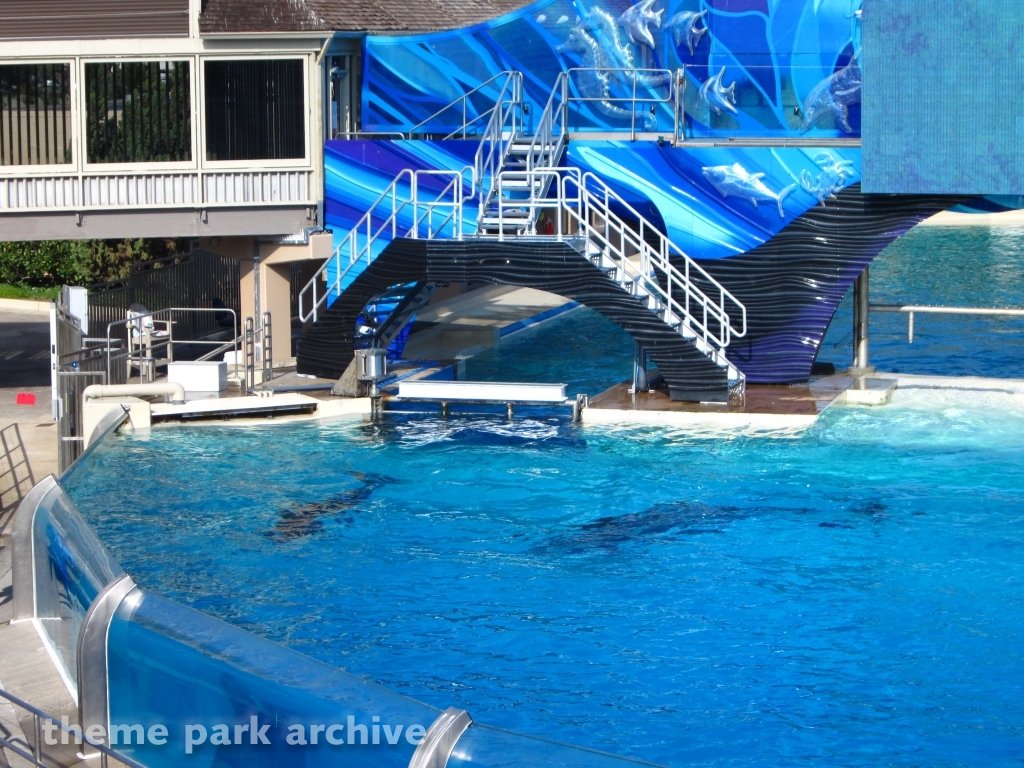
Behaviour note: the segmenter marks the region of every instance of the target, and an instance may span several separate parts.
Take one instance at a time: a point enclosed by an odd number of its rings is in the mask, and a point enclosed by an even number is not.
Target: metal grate
[[[71,162],[71,134],[70,64],[64,63],[48,64],[0,65],[0,166],[66,164]]]
[[[87,154],[89,163],[124,163],[188,161],[192,159],[190,68],[188,61],[155,61],[151,62],[86,63]]]

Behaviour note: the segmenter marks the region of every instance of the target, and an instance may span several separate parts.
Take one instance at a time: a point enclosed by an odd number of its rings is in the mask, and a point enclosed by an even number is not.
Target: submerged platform
[[[712,431],[718,429],[760,431],[792,430],[799,431],[811,426],[822,413],[847,391],[857,385],[854,377],[842,374],[814,377],[806,384],[782,385],[748,385],[744,396],[727,403],[697,403],[672,401],[664,388],[631,395],[629,381],[619,384],[592,398],[582,417],[584,423],[706,428]]]

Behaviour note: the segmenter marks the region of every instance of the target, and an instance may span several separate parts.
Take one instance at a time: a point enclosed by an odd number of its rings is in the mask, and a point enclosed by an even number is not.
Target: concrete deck
[[[57,472],[57,429],[50,412],[49,335],[49,302],[2,300],[0,304],[0,688],[55,716],[68,715],[73,723],[77,721],[77,706],[53,664],[32,622],[11,623],[13,604],[9,524],[21,500],[32,486],[48,474]],[[25,712],[0,699],[0,730],[26,743],[33,743],[33,719]],[[87,765],[75,757],[75,749],[47,748],[48,753],[59,757],[61,764]],[[29,762],[6,750],[0,750],[0,766],[29,766]],[[36,395],[36,405],[16,405],[16,396],[20,391]]]

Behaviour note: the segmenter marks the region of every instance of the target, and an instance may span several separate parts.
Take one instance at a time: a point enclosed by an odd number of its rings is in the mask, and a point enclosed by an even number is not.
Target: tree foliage
[[[27,242],[0,242],[0,283],[33,287],[47,287],[61,285],[86,285],[126,277],[132,264],[169,255],[183,250],[185,243],[176,240],[152,239],[128,239],[122,240],[51,241]]]

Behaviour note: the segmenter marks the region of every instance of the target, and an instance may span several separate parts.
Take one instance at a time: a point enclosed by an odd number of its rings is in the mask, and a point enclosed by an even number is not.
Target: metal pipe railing
[[[463,139],[468,138],[467,130],[469,126],[486,118],[490,120],[491,113],[502,106],[502,96],[505,92],[509,81],[517,78],[521,80],[522,74],[514,69],[500,72],[461,96],[408,130],[407,137],[411,139],[422,128],[439,116],[452,109],[461,107],[462,117],[462,126],[447,135],[444,139],[452,139],[461,133]],[[468,116],[468,101],[469,97],[502,78],[506,81],[499,90],[499,96],[493,107],[471,119]]]
[[[69,740],[73,735],[77,744],[82,739],[99,752],[101,768],[108,768],[110,757],[129,768],[145,768],[142,765],[100,743],[96,743],[82,736],[81,730],[66,726],[62,721],[0,688],[0,697],[15,706],[31,714],[33,718],[33,744],[10,735],[5,736],[4,731],[0,729],[0,746],[8,749],[37,768],[62,768],[63,762],[45,753],[43,749],[43,731],[50,733],[56,728],[68,734]]]
[[[908,314],[908,343],[914,343],[915,325],[915,314],[941,314],[950,315],[973,316],[1024,317],[1024,309],[1004,308],[956,307],[917,305],[880,304],[869,304],[869,311]]]
[[[302,289],[298,297],[300,321],[317,320],[320,309],[336,291],[340,290],[349,272],[364,259],[367,265],[374,259],[374,243],[388,233],[392,240],[401,237],[432,239],[448,230],[455,240],[463,237],[463,214],[467,173],[471,190],[475,187],[476,175],[473,167],[465,166],[456,170],[403,170],[391,182]],[[421,181],[448,177],[448,181],[440,191],[422,195]],[[328,271],[333,268],[334,276],[320,294],[320,282],[328,283]],[[410,223],[406,228],[399,220],[408,213]],[[342,258],[347,251],[347,264]],[[306,300],[311,303],[307,311]],[[375,227],[376,220],[382,222]],[[438,212],[442,217],[437,221]]]
[[[232,308],[182,308],[176,307],[136,314],[131,317],[108,323],[106,337],[106,367],[107,381],[111,381],[113,361],[123,361],[128,368],[127,378],[131,378],[131,369],[138,365],[140,382],[144,381],[148,369],[154,367],[157,361],[152,353],[162,348],[167,350],[167,362],[173,362],[174,343],[193,345],[223,347],[229,343],[222,340],[186,339],[175,340],[173,336],[174,313],[230,313],[232,318],[232,346],[236,354],[235,370],[237,375],[237,347],[239,332],[237,313]],[[113,354],[112,344],[115,340],[112,336],[112,329],[124,325],[128,338],[128,350],[119,354]],[[155,322],[167,323],[167,337],[154,336],[152,327]],[[137,348],[132,343],[133,337],[139,341]]]

